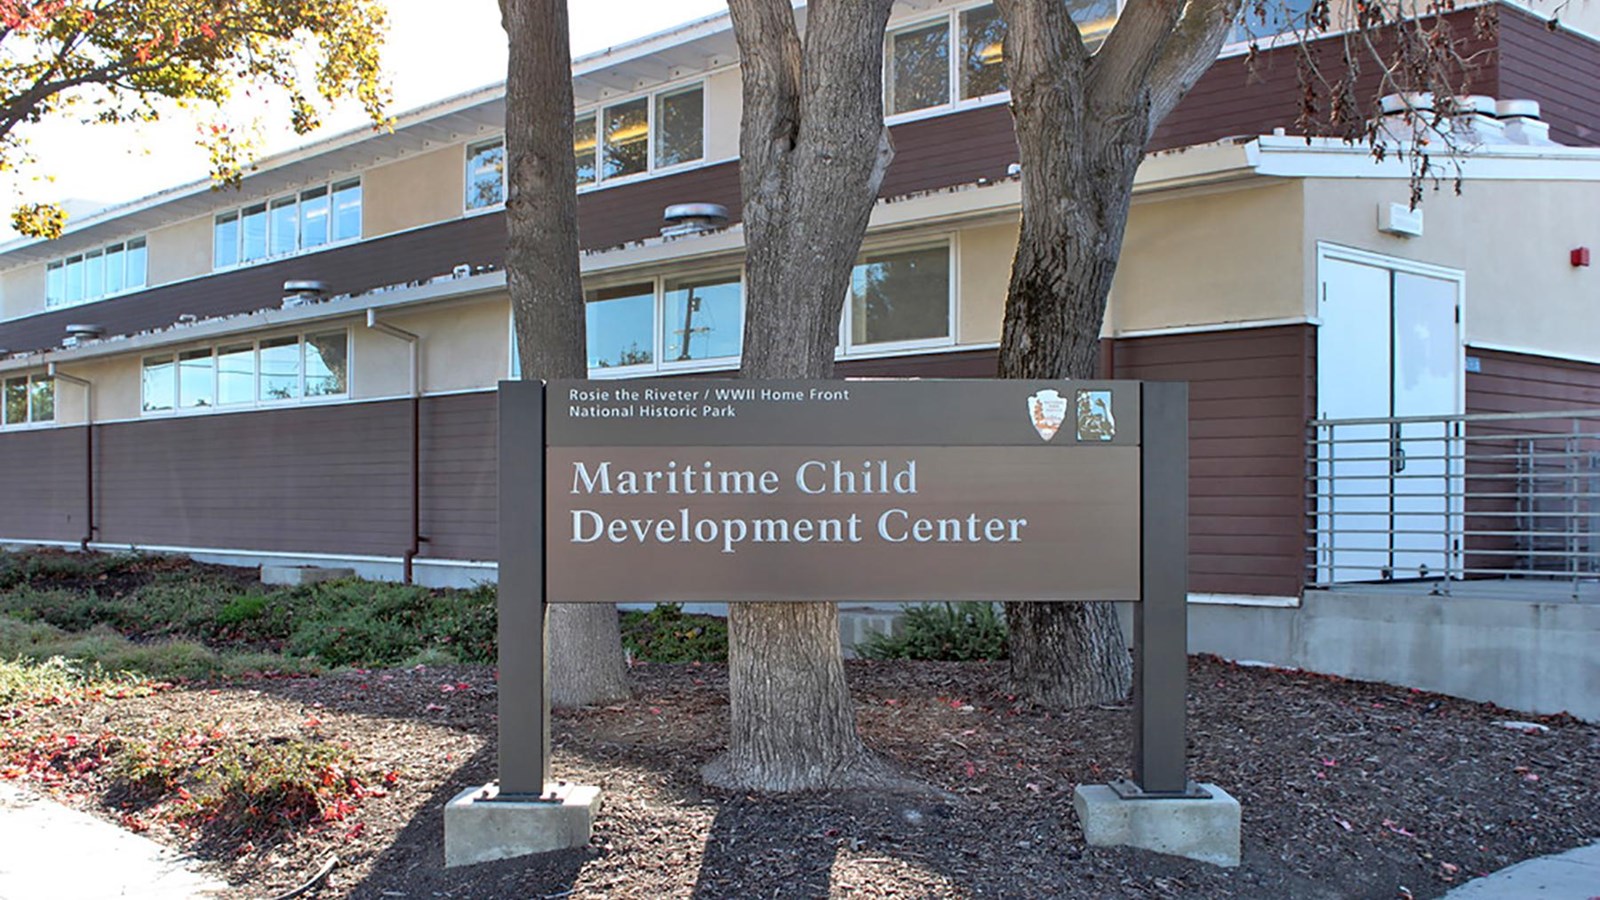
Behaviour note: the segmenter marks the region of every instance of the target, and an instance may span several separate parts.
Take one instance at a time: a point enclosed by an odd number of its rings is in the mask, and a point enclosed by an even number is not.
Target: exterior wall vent
[[[326,282],[314,280],[291,280],[284,283],[283,287],[285,294],[282,304],[282,308],[293,308],[321,301],[329,288]]]
[[[667,224],[661,230],[661,236],[668,237],[697,233],[722,228],[728,224],[728,211],[722,204],[708,203],[687,203],[667,206],[663,214],[663,219]]]

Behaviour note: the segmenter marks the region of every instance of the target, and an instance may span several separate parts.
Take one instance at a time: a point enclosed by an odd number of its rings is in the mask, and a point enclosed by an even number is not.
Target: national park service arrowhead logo
[[[1051,441],[1063,423],[1069,402],[1054,389],[1043,389],[1029,397],[1027,401],[1029,415],[1033,426],[1043,441]]]

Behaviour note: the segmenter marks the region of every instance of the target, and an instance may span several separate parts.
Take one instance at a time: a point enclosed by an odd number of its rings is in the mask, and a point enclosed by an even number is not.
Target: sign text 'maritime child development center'
[[[570,495],[640,496],[667,495],[682,497],[685,504],[663,517],[607,516],[592,508],[572,507],[569,541],[580,544],[609,540],[612,544],[693,543],[717,545],[722,553],[735,553],[742,544],[861,543],[872,539],[890,543],[1020,543],[1028,523],[1026,516],[981,516],[975,512],[934,517],[916,515],[891,501],[893,497],[918,495],[918,461],[914,458],[846,460],[835,458],[807,458],[788,470],[719,467],[707,459],[697,464],[668,460],[664,468],[638,469],[614,467],[612,460],[573,460]],[[787,491],[806,496],[890,497],[891,504],[860,508],[838,515],[708,517],[688,505],[695,498],[733,495],[775,497]]]

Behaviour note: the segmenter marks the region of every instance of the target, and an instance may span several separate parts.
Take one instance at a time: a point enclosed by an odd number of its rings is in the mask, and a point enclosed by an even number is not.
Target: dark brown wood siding
[[[98,538],[105,543],[397,556],[408,544],[408,408],[403,400],[157,419],[100,426],[96,440]]]
[[[497,558],[497,431],[496,394],[491,392],[427,398],[422,403],[421,484],[421,532],[426,539],[421,556],[448,559],[489,560]],[[528,448],[530,453],[540,452],[540,448]]]
[[[0,504],[0,539],[21,539],[51,541],[80,541],[86,534],[87,506],[87,468],[85,464],[85,427],[76,427],[0,431],[0,471],[5,472],[5,501]]]
[[[1305,580],[1307,518],[1305,444],[1306,425],[1314,409],[1315,331],[1311,325],[1117,340],[1113,356],[1114,377],[1150,380],[1182,380],[1190,383],[1190,590],[1202,593],[1298,596]]]
[[[1560,143],[1591,146],[1600,144],[1600,62],[1600,43],[1561,28],[1551,30],[1545,21],[1523,10],[1502,6],[1498,8],[1499,60],[1498,96],[1503,99],[1530,98],[1540,101],[1542,117],[1551,124],[1551,137]]]
[[[1537,570],[1565,564],[1562,557],[1542,557],[1528,550],[1568,550],[1570,532],[1589,529],[1591,541],[1593,525],[1571,525],[1572,502],[1564,498],[1533,498],[1535,490],[1573,490],[1573,477],[1598,479],[1592,467],[1586,475],[1574,476],[1571,466],[1585,467],[1591,457],[1600,458],[1600,442],[1587,440],[1574,447],[1571,442],[1572,419],[1554,417],[1469,423],[1467,428],[1469,457],[1464,480],[1468,501],[1464,516],[1467,538],[1465,566],[1482,570]],[[1471,414],[1524,414],[1589,409],[1590,417],[1581,424],[1591,434],[1600,422],[1600,365],[1568,360],[1468,347],[1467,354],[1479,360],[1479,370],[1466,375],[1466,413]],[[1530,533],[1520,536],[1485,533],[1525,530]],[[1576,458],[1566,454],[1575,448],[1583,453]]]

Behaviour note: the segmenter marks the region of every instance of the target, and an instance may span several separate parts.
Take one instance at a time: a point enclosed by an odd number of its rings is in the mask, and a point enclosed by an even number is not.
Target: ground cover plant
[[[353,580],[272,589],[259,583],[254,570],[195,564],[176,557],[35,551],[0,553],[0,658],[46,659],[57,656],[98,661],[107,668],[139,671],[162,677],[195,678],[236,675],[250,671],[308,671],[348,665],[391,665],[422,662],[488,662],[494,658],[494,589],[444,590]]]
[[[347,666],[312,675],[263,671],[201,682],[155,679],[61,659],[11,660],[0,669],[0,780],[60,800],[194,854],[244,898],[275,898],[337,863],[309,895],[321,898],[738,897],[1063,897],[1428,898],[1519,860],[1586,844],[1600,836],[1600,727],[1563,716],[1536,717],[1407,689],[1194,657],[1190,667],[1190,762],[1193,775],[1229,789],[1244,805],[1244,864],[1232,871],[1129,849],[1085,847],[1070,806],[1073,787],[1125,774],[1132,753],[1128,707],[1107,707],[1060,715],[1036,709],[1006,692],[1004,663],[860,660],[846,664],[856,718],[867,742],[928,788],[920,794],[862,792],[771,797],[704,787],[698,769],[720,750],[728,719],[726,666],[707,662],[651,663],[634,657],[631,701],[553,714],[554,775],[607,791],[591,843],[573,851],[447,870],[442,867],[442,802],[495,776],[497,679],[489,665],[415,662],[387,668]],[[112,569],[90,579],[101,586],[121,578]]]

